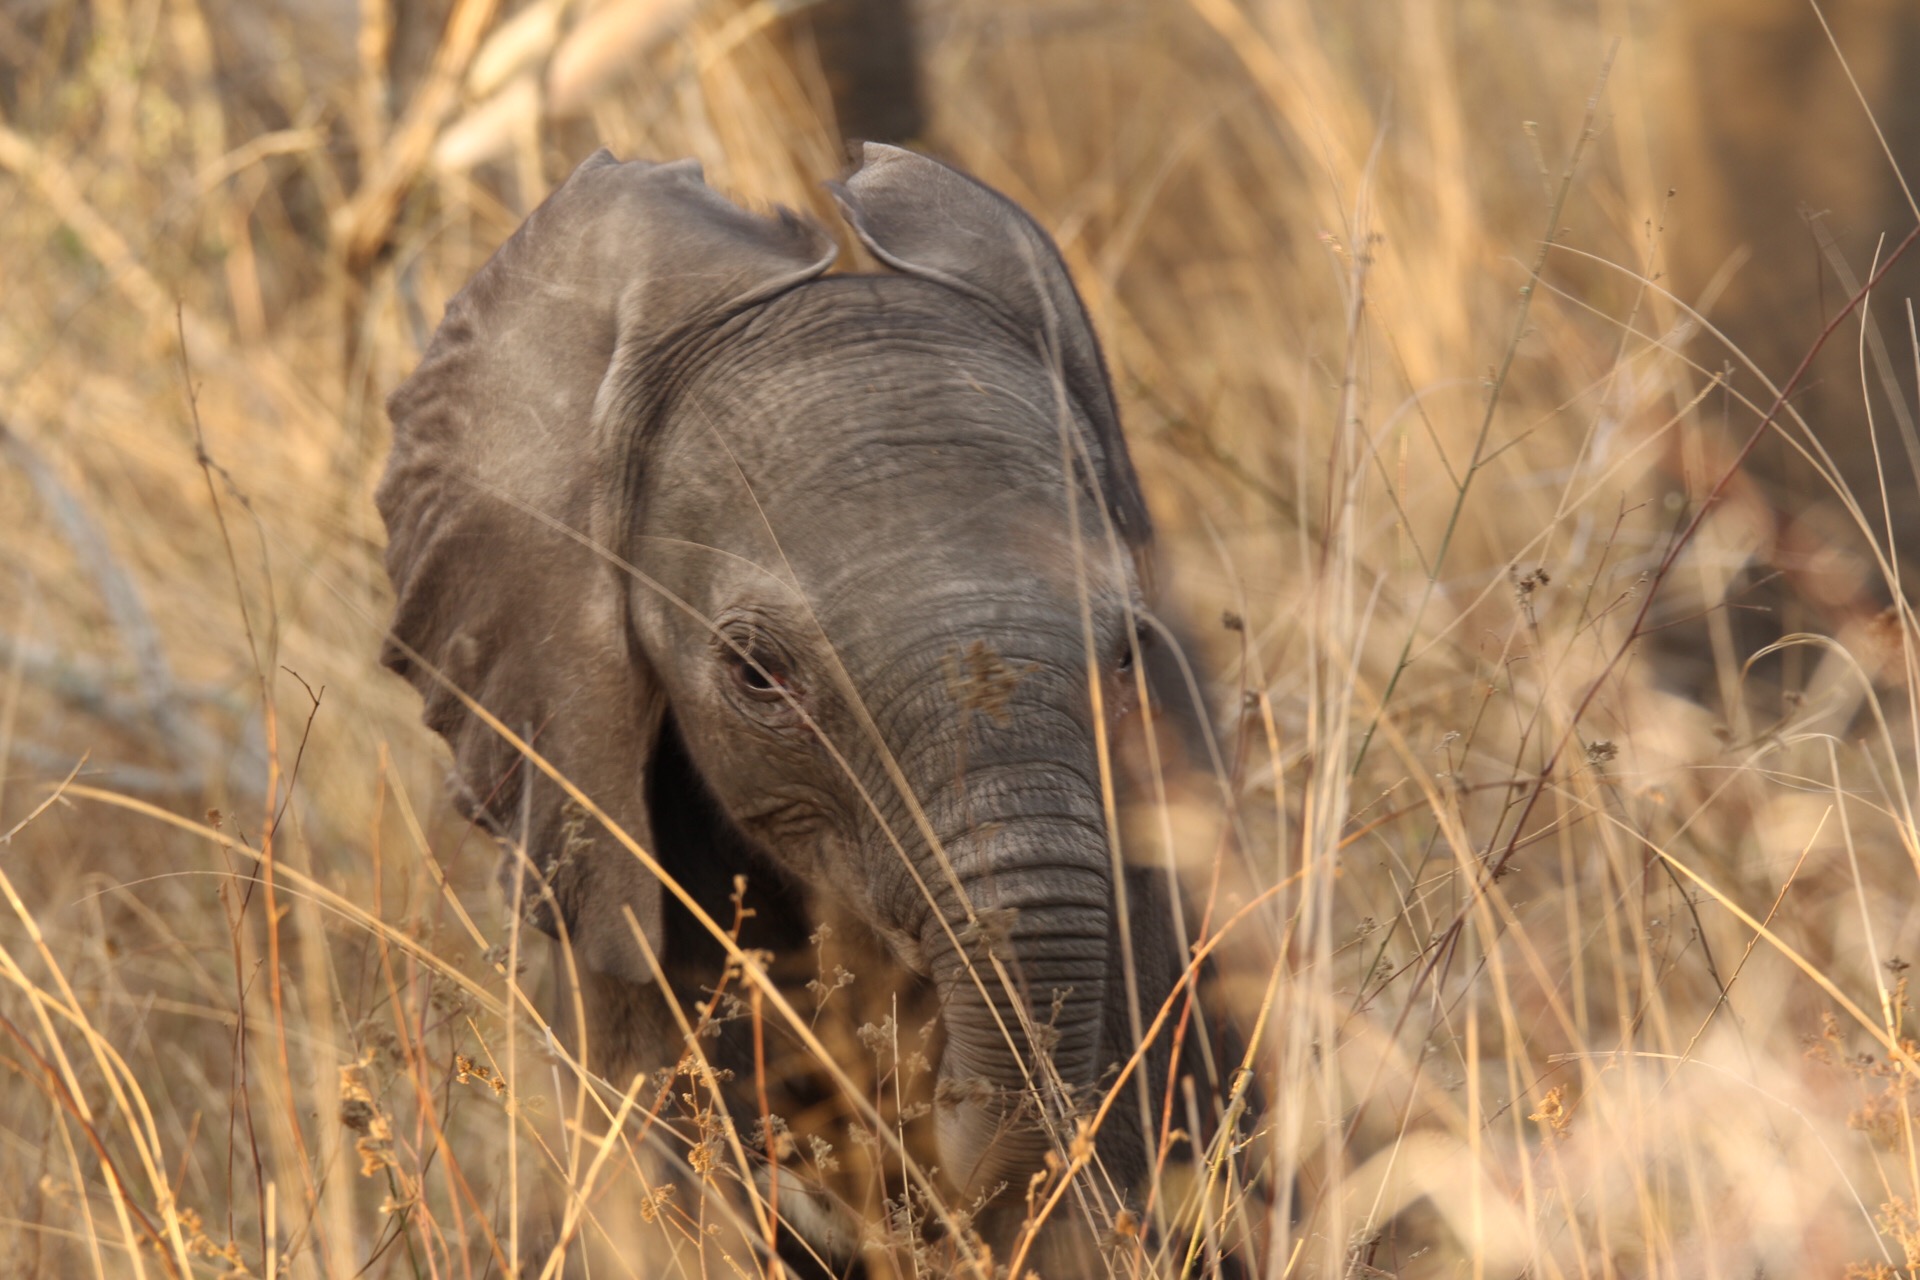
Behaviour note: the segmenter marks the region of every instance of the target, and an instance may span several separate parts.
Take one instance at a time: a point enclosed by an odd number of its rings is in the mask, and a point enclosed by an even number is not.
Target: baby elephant
[[[394,450],[378,492],[398,606],[382,659],[424,696],[426,722],[452,746],[460,807],[504,845],[503,884],[528,921],[571,946],[573,1034],[594,1070],[616,1084],[679,1059],[686,1046],[666,1001],[695,1002],[716,945],[658,876],[670,876],[723,917],[736,872],[865,920],[903,966],[928,981],[941,1009],[933,1132],[940,1188],[1004,1264],[1020,1243],[1034,1174],[1085,1167],[1051,1212],[1039,1253],[1074,1275],[1143,1188],[1152,1150],[1137,1085],[1144,1078],[1157,1134],[1167,1065],[1163,1048],[1145,1055],[1088,1145],[1083,1128],[1173,988],[1181,966],[1164,869],[1129,867],[1112,832],[1116,740],[1149,695],[1146,675],[1148,518],[1097,342],[1055,245],[1002,196],[932,159],[872,144],[835,198],[882,274],[833,274],[834,240],[803,218],[749,214],[705,187],[699,166],[589,159],[526,220],[452,303],[419,369],[390,397]]]

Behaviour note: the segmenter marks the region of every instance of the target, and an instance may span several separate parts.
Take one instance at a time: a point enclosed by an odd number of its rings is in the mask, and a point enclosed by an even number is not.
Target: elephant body
[[[887,272],[831,276],[832,242],[801,219],[747,214],[706,189],[696,166],[587,160],[457,296],[418,370],[391,398],[395,450],[379,492],[398,607],[384,659],[426,697],[426,719],[453,747],[460,806],[502,841],[507,894],[529,922],[561,939],[584,1017],[573,1030],[590,1068],[615,1084],[676,1061],[685,1048],[668,1001],[691,1005],[727,963],[720,943],[659,882],[664,874],[720,919],[738,875],[758,890],[755,945],[793,953],[823,904],[861,920],[938,1001],[942,1036],[933,1127],[942,1183],[1003,1261],[1027,1212],[1020,1196],[1053,1155],[1071,1164],[1080,1126],[1173,988],[1180,964],[1167,872],[1127,863],[1114,832],[1114,744],[1151,702],[1142,643],[1152,632],[1142,579],[1151,533],[1094,334],[1051,240],[1015,206],[943,164],[875,144],[837,196],[853,229]],[[1143,1179],[1168,1065],[1161,1036],[1094,1137],[1098,1160],[1042,1239],[1048,1258],[1084,1255]]]

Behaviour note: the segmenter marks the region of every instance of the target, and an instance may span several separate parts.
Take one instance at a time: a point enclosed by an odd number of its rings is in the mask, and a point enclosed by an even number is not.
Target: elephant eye
[[[1116,661],[1116,670],[1123,675],[1129,674],[1133,671],[1139,654],[1152,642],[1152,632],[1143,620],[1137,623],[1133,634],[1124,642]]]
[[[744,653],[729,651],[728,658],[736,684],[748,695],[757,699],[769,701],[777,699],[790,685],[790,677],[784,664],[776,654],[765,648],[756,647],[747,649]]]

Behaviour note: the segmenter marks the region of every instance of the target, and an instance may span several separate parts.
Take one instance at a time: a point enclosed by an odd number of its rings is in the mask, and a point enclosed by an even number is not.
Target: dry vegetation
[[[1164,837],[1220,936],[1220,1001],[1249,1033],[1252,1090],[1199,1088],[1180,1114],[1241,1109],[1246,1143],[1163,1180],[1152,1235],[1116,1233],[1115,1274],[1208,1274],[1220,1248],[1267,1276],[1869,1276],[1920,1275],[1920,1182],[1906,961],[1917,958],[1916,629],[1894,563],[1915,497],[1901,452],[1848,516],[1811,460],[1792,464],[1791,506],[1827,500],[1817,554],[1765,591],[1792,627],[1726,605],[1782,540],[1778,492],[1736,471],[1792,365],[1750,371],[1668,288],[1680,225],[1705,260],[1732,252],[1723,228],[1688,220],[1681,35],[1632,3],[1483,0],[1355,6],[1191,0],[1109,6],[938,0],[924,6],[931,144],[1022,201],[1059,235],[1114,357],[1132,440],[1165,536],[1164,592],[1191,623],[1223,729],[1222,786],[1187,778],[1133,829],[1154,858]],[[414,696],[373,661],[388,604],[370,491],[385,451],[380,396],[406,373],[442,304],[548,186],[599,141],[626,155],[699,155],[714,183],[747,199],[815,208],[841,161],[817,75],[773,4],[707,4],[610,78],[586,55],[619,39],[553,44],[592,5],[454,3],[444,30],[384,29],[385,4],[45,0],[0,14],[0,891],[0,1258],[19,1275],[498,1276],[532,1230],[514,1209],[543,1164],[566,1165],[595,1232],[644,1126],[606,1143],[552,1136],[557,1073],[490,882],[491,847],[451,818]],[[755,1264],[700,1232],[742,1208],[735,1148],[700,1098],[645,1128],[703,1172],[652,1213],[632,1275],[731,1275]],[[788,1156],[864,1206],[875,1273],[940,1273],[888,1232],[886,1158],[830,1100],[793,1126],[842,1137]],[[819,1034],[891,1119],[912,1052],[864,1026],[884,1004],[858,992],[828,999]],[[1874,356],[1848,317],[1822,421],[1774,414],[1774,433],[1859,438]],[[1776,324],[1803,353],[1838,314],[1844,291]],[[1806,140],[1871,133],[1856,103],[1839,99]]]

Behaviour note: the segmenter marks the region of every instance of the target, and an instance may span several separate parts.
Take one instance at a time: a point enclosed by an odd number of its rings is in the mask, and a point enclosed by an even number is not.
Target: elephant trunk
[[[925,952],[943,1001],[946,1043],[939,1071],[935,1130],[945,1175],[971,1199],[1003,1188],[1016,1201],[1032,1173],[1042,1168],[1053,1130],[1068,1140],[1073,1135],[1072,1108],[1095,1081],[1111,928],[1111,876],[1106,842],[1097,819],[1029,817],[975,825],[973,834],[947,845],[958,881],[972,904],[972,915],[949,899],[926,927]],[[1062,1098],[1056,1079],[1075,1095]]]

